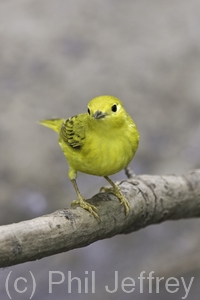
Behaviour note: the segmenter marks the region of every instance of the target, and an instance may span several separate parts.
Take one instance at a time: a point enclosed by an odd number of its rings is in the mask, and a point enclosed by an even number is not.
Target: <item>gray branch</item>
[[[183,176],[177,176],[173,175],[165,176],[153,176],[145,175],[132,177],[120,183],[120,187],[125,196],[130,203],[131,209],[127,217],[125,216],[123,206],[119,204],[119,200],[112,193],[100,193],[96,195],[88,201],[97,206],[101,222],[96,219],[89,213],[79,207],[58,210],[51,214],[42,216],[34,219],[0,227],[0,267],[5,267],[29,261],[31,261],[55,254],[86,246],[98,240],[111,237],[117,234],[126,234],[140,229],[151,224],[159,223],[168,220],[176,220],[186,218],[200,217],[200,170],[195,170]]]

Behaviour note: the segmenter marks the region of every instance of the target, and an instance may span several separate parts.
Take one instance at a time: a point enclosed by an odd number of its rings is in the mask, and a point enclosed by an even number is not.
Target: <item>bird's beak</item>
[[[102,112],[98,110],[99,111],[96,111],[93,115],[94,118],[97,119],[104,118],[107,114]]]

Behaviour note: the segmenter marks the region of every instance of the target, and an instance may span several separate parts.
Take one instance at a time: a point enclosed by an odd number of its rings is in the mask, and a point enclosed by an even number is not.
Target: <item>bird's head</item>
[[[117,98],[113,96],[107,95],[103,95],[92,99],[88,104],[88,111],[89,119],[92,124],[97,124],[98,126],[113,127],[120,127],[121,125],[124,121],[126,117],[126,112],[123,106],[121,101]]]

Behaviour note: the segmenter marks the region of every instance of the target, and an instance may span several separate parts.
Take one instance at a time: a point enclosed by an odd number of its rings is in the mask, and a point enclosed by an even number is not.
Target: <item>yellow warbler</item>
[[[94,98],[88,103],[88,112],[74,116],[68,119],[52,119],[39,121],[41,124],[55,130],[59,135],[59,144],[69,164],[69,171],[68,175],[78,196],[78,200],[73,201],[72,205],[78,204],[83,208],[87,210],[98,219],[97,208],[86,201],[80,193],[76,181],[77,175],[77,171],[93,175],[102,176],[111,184],[112,188],[111,192],[115,194],[119,199],[120,203],[124,205],[126,214],[129,211],[130,207],[128,202],[118,187],[108,176],[117,173],[128,165],[133,158],[139,143],[139,134],[135,123],[125,110],[120,100],[113,96],[105,95]]]

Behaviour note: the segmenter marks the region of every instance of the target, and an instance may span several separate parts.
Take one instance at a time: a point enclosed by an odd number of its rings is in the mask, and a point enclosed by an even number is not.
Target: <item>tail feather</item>
[[[62,125],[65,120],[66,119],[61,119],[55,118],[53,119],[48,119],[39,121],[39,125],[40,124],[49,128],[57,132],[58,133],[59,133]]]

